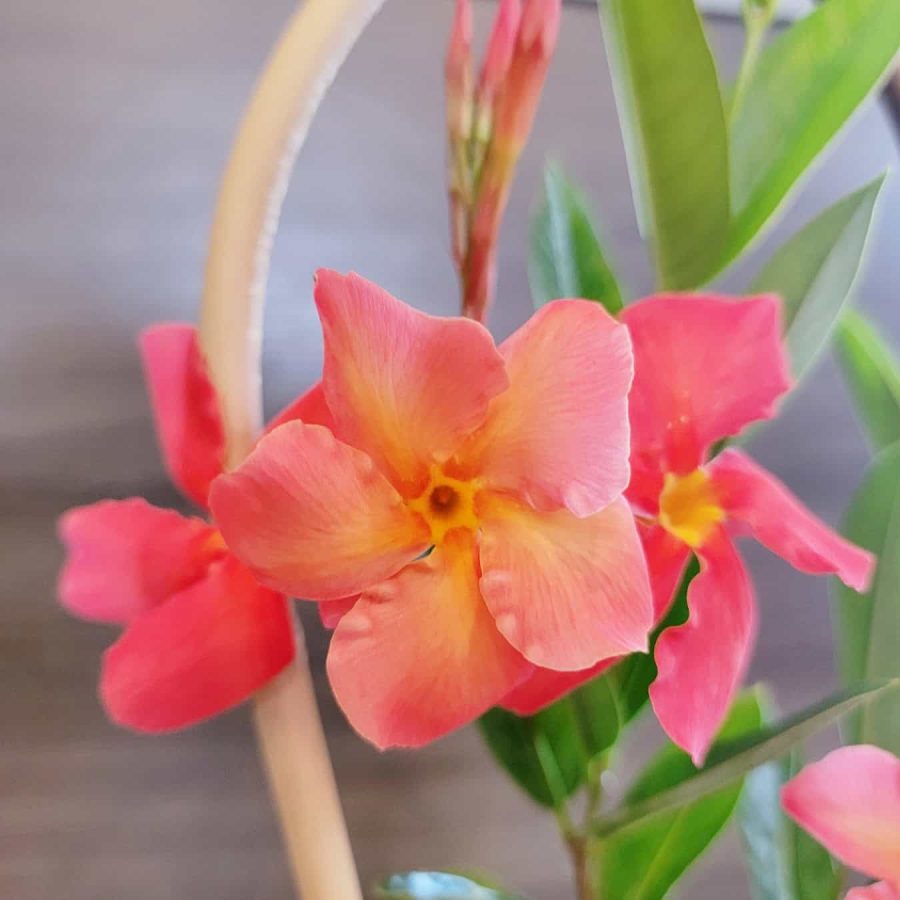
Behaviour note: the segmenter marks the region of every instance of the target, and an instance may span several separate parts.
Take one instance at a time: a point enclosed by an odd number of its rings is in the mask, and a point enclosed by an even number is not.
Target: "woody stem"
[[[323,95],[352,46],[384,0],[308,0],[291,19],[260,78],[236,139],[220,190],[210,241],[201,312],[201,339],[225,422],[228,467],[236,466],[249,452],[262,427],[261,371],[262,314],[271,249],[286,188],[296,158]],[[316,701],[302,634],[298,629],[296,658],[290,666],[255,696],[254,719],[260,749],[278,814],[297,893],[308,900],[358,900],[361,891]]]

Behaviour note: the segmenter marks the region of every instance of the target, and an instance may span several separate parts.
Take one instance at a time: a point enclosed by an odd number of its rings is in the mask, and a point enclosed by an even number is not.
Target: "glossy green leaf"
[[[730,127],[730,160],[732,224],[721,265],[734,259],[760,232],[810,166],[856,110],[878,86],[900,47],[900,0],[827,0],[808,16],[791,27],[762,52]]]
[[[690,289],[706,281],[721,257],[729,222],[728,143],[723,106],[715,65],[694,0],[603,0],[600,8],[641,228],[653,240],[659,282],[663,288]]]
[[[691,777],[654,795],[628,801],[622,806],[594,822],[593,832],[601,837],[665,811],[676,809],[732,783],[757,766],[784,756],[796,745],[821,729],[847,715],[865,702],[872,702],[893,692],[892,702],[897,700],[896,688],[900,686],[900,680],[848,689],[785,720],[777,725],[764,727],[750,737],[731,741],[721,740],[710,753],[705,766]]]
[[[841,885],[841,875],[827,851],[785,815],[781,806],[780,791],[785,782],[800,769],[801,756],[798,748],[787,759],[770,762],[752,771],[746,776],[738,814],[750,884],[752,900],[837,900]],[[770,711],[767,703],[764,712],[768,720]]]
[[[458,874],[439,872],[414,871],[391,876],[376,888],[376,897],[380,900],[522,900]]]
[[[529,276],[535,307],[538,308],[551,300],[561,298],[581,298],[599,301],[612,315],[624,308],[619,286],[602,250],[584,198],[557,166],[548,165],[544,174],[545,198],[532,224],[530,241]]]
[[[856,312],[848,311],[843,315],[836,332],[835,346],[839,362],[854,399],[856,410],[874,448],[880,451],[900,441],[900,361],[867,320]]]
[[[871,464],[849,508],[844,532],[850,540],[872,551],[879,559],[871,590],[863,596],[835,582],[836,637],[842,677],[845,683],[899,677],[900,673],[900,653],[897,648],[900,631],[900,443],[882,452]],[[900,755],[900,699],[895,695],[869,704],[852,717],[846,730],[846,743],[872,743]]]
[[[599,843],[593,850],[597,867],[595,877],[601,887],[598,894],[606,900],[662,900],[672,886],[709,845],[724,826],[735,809],[742,788],[739,781],[720,788],[697,800],[664,812],[617,832]],[[670,744],[659,752],[629,790],[626,801],[636,803],[681,783],[695,775],[696,771],[687,754]],[[758,697],[750,691],[735,703],[720,735],[721,740],[731,740],[758,730],[763,721]]]
[[[494,757],[518,784],[537,802],[551,808],[558,807],[585,781],[588,762],[584,751],[575,710],[570,703],[556,703],[532,717],[521,717],[500,708],[489,710],[479,721],[479,728]]]
[[[794,378],[799,379],[826,345],[844,305],[852,291],[860,270],[878,196],[884,181],[883,175],[824,211],[785,243],[753,281],[751,292],[773,292],[782,295],[788,347]]]

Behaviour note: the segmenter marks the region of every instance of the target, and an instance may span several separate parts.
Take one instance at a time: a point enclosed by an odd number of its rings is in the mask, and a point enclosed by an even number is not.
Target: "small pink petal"
[[[867,589],[875,564],[873,555],[847,541],[807,510],[786,486],[740,451],[728,449],[709,464],[713,487],[719,501],[729,515],[747,528],[754,538],[802,572],[813,574],[835,574],[850,587],[861,592]]]
[[[75,616],[95,621],[126,623],[202,577],[211,561],[225,551],[216,541],[216,531],[200,519],[184,517],[174,511],[155,507],[138,497],[119,501],[109,500],[69,510],[59,520],[59,535],[66,548],[67,556],[58,584],[60,603]]]
[[[315,296],[324,333],[325,351],[323,386],[328,406],[334,415],[336,437],[368,453],[383,473],[397,485],[414,485],[423,490],[432,463],[442,463],[454,453],[466,435],[484,421],[490,399],[506,389],[508,381],[503,362],[487,329],[471,320],[430,316],[411,308],[372,283],[355,274],[345,275],[322,269],[316,275]]]
[[[500,706],[521,716],[533,715],[594,678],[620,661],[617,657],[604,660],[585,670],[573,672],[562,672],[544,668],[536,668],[532,675],[515,688],[500,701]]]
[[[355,730],[380,748],[423,745],[473,720],[499,701],[532,670],[528,663],[501,637],[480,596],[471,535],[457,529],[427,558],[414,562],[391,579],[365,592],[338,624],[329,649],[327,667],[334,695]]]
[[[100,686],[101,697],[110,718],[119,724],[143,732],[165,732],[189,726],[224,711],[248,698],[288,665],[294,656],[293,630],[285,598],[259,586],[250,572],[229,556],[211,567],[206,577],[164,603],[136,618],[118,641],[104,655]]]
[[[847,894],[845,900],[900,900],[900,886],[893,886],[884,880],[865,887],[852,888]]]
[[[807,766],[782,789],[782,804],[786,812],[843,863],[868,875],[900,886],[900,759],[885,750],[873,746],[859,745],[844,747]]]
[[[377,470],[367,455],[336,440],[328,429],[296,421],[286,423],[263,438],[241,466],[216,480],[210,496],[215,518],[230,549],[259,575],[264,582],[287,594],[305,599],[328,600],[349,597],[389,577],[429,547],[430,533],[423,519],[409,511],[400,496]]]
[[[327,404],[321,382],[317,382],[303,394],[279,412],[267,425],[265,431],[269,433],[279,426],[290,421],[298,420],[311,425],[320,425],[333,430],[333,418]]]
[[[689,753],[696,766],[701,765],[746,674],[756,635],[756,605],[749,577],[733,545],[721,530],[716,530],[700,551],[701,571],[691,582],[687,595],[689,618],[686,624],[666,629],[658,639],[655,650],[658,676],[650,688],[650,698],[659,722],[674,743]]]
[[[494,489],[516,493],[530,504],[544,511],[566,508],[581,518],[599,511],[620,495],[629,481],[627,396],[633,372],[628,333],[599,304],[580,300],[558,300],[544,306],[500,347],[510,378],[510,388],[493,401],[485,424],[459,453],[459,460]]]
[[[621,498],[593,517],[578,518],[565,510],[541,514],[508,498],[494,496],[484,500],[478,545],[482,572],[481,591],[501,633],[535,665],[562,671],[584,670],[602,660],[634,651],[645,651],[653,619],[652,601],[644,558],[631,512]]]
[[[752,422],[774,416],[777,399],[788,389],[790,383],[781,334],[779,298],[767,295],[744,299],[696,295],[658,295],[629,306],[620,316],[631,332],[635,361],[635,382],[629,399],[632,436],[632,465],[634,485],[661,483],[660,473],[686,474],[699,466],[715,441],[738,433]],[[654,496],[637,498],[631,489],[628,496],[641,506],[641,499],[656,500]]]
[[[345,614],[351,610],[359,598],[359,594],[350,597],[334,600],[330,600],[320,601],[317,605],[318,610],[323,626],[330,630],[334,630],[337,626]]]
[[[139,341],[145,376],[153,408],[158,436],[167,470],[176,486],[200,507],[206,508],[210,484],[223,470],[225,447],[224,431],[215,390],[209,379],[195,326],[181,323],[166,323],[149,327],[142,332]]]
[[[639,521],[638,532],[641,538],[647,564],[654,601],[654,622],[659,623],[670,609],[677,588],[683,575],[691,554],[689,547],[661,526],[656,524],[646,524]]]

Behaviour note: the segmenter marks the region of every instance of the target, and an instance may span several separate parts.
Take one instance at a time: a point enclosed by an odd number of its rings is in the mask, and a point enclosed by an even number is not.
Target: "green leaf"
[[[662,900],[672,886],[709,845],[724,826],[735,809],[742,788],[738,781],[676,809],[669,810],[617,832],[598,844],[594,851],[597,867],[596,877],[600,886],[599,895],[606,900]],[[627,793],[626,802],[636,803],[681,783],[695,775],[696,771],[687,754],[670,744],[657,754]],[[721,740],[731,740],[758,730],[762,722],[759,698],[750,691],[738,699],[731,711],[720,735]]]
[[[752,900],[837,900],[841,885],[841,875],[827,851],[785,815],[781,807],[780,792],[783,784],[799,770],[801,763],[800,751],[795,751],[788,759],[769,762],[746,775],[738,816],[750,881]],[[768,719],[769,711],[767,707],[764,711]]]
[[[879,558],[871,590],[863,596],[835,582],[836,637],[842,677],[845,682],[900,677],[900,654],[897,649],[900,632],[900,443],[882,452],[870,465],[847,513],[845,533],[849,540],[872,551]],[[874,743],[900,755],[900,700],[894,695],[869,704],[852,717],[845,732],[846,743]]]
[[[876,450],[885,449],[900,440],[900,362],[868,321],[858,313],[848,311],[843,316],[837,328],[835,345],[839,362],[854,399],[858,415],[866,429],[871,443]]]
[[[732,223],[721,264],[726,265],[750,244],[787,197],[800,178],[866,98],[878,87],[900,46],[900,0],[827,0],[817,10],[788,29],[761,54],[731,123],[730,144]]]
[[[490,710],[478,720],[481,733],[496,759],[510,775],[536,802],[551,808],[560,808],[564,802],[585,780],[588,762],[581,742],[576,714],[570,703],[556,703],[532,717],[521,717],[500,708]]]
[[[729,222],[728,152],[726,125],[716,68],[694,0],[603,0],[600,6],[639,219],[643,231],[649,231],[654,244],[659,283],[666,289],[687,289],[698,286],[711,275],[721,257]]]
[[[584,198],[557,166],[548,165],[544,172],[545,199],[532,224],[530,241],[529,278],[536,308],[557,298],[583,298],[599,301],[612,314],[618,313],[623,307],[620,289],[601,248]]]
[[[773,257],[753,282],[751,292],[777,292],[783,299],[788,348],[794,376],[799,379],[825,345],[853,288],[860,270],[878,196],[884,181],[883,175],[861,189],[849,195],[823,212],[792,237]]]
[[[376,888],[376,897],[380,900],[518,900],[511,895],[457,874],[440,872],[414,871],[391,876]]]
[[[702,797],[732,783],[757,766],[783,756],[797,744],[852,711],[863,703],[885,695],[900,685],[898,679],[885,683],[848,689],[785,720],[777,726],[765,727],[746,739],[731,741],[720,740],[717,746],[710,752],[706,765],[694,775],[686,780],[651,796],[632,800],[594,822],[593,833],[602,837],[661,812],[671,810]]]

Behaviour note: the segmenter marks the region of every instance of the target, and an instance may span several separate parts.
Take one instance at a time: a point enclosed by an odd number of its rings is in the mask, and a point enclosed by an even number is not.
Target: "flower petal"
[[[581,517],[596,513],[621,494],[629,481],[628,456],[629,440],[627,397],[632,377],[632,359],[627,331],[596,303],[580,300],[561,300],[546,304],[501,346],[511,386],[492,402],[485,424],[459,452],[460,462],[494,489],[512,491],[533,506],[546,511],[564,508]]]
[[[307,599],[340,599],[354,594],[391,576],[428,547],[430,531],[422,519],[408,510],[398,493],[375,468],[369,456],[336,440],[328,429],[296,421],[285,424],[263,438],[241,466],[216,480],[210,496],[215,517],[230,549],[259,575],[263,582],[288,594]]]
[[[767,295],[743,299],[710,296],[658,295],[629,306],[621,315],[631,334],[635,359],[635,381],[629,400],[632,437],[631,461],[635,488],[646,485],[644,490],[629,489],[629,497],[641,505],[657,501],[659,490],[653,495],[652,486],[662,473],[686,474],[701,465],[710,446],[721,438],[739,433],[748,423],[774,415],[776,401],[789,387],[788,368],[782,345],[779,298]],[[656,512],[652,505],[646,512]]]
[[[155,507],[138,497],[120,501],[109,500],[69,510],[59,520],[58,532],[67,552],[66,561],[59,579],[58,591],[61,604],[74,615],[94,621],[126,623],[202,577],[211,561],[225,552],[215,530],[199,519],[184,517],[174,511]]]
[[[723,451],[709,466],[713,488],[719,501],[730,517],[746,527],[754,538],[802,572],[813,574],[834,574],[850,587],[861,592],[867,589],[875,564],[875,556],[844,539],[815,516],[776,478],[738,450]]]
[[[317,603],[318,612],[322,623],[324,627],[330,630],[334,630],[337,626],[344,615],[351,610],[359,598],[359,594],[350,597],[334,600],[321,601]]]
[[[338,624],[329,649],[327,667],[335,697],[355,729],[379,748],[423,745],[463,725],[493,706],[532,670],[530,666],[500,635],[478,591],[477,571],[470,533],[456,529],[436,551],[406,567],[395,577],[365,592]]]
[[[323,386],[328,405],[334,415],[336,437],[368,453],[394,484],[414,484],[423,489],[432,462],[443,462],[452,455],[466,435],[484,421],[490,399],[507,388],[508,381],[501,358],[487,329],[468,319],[433,317],[411,308],[372,283],[354,274],[344,276],[330,270],[319,270],[316,279],[315,297],[324,332],[325,352]]]
[[[323,426],[334,431],[334,421],[326,401],[321,381],[315,384],[299,397],[283,409],[267,424],[265,432],[269,433],[279,426],[289,421],[300,420],[306,424]]]
[[[539,667],[534,670],[533,674],[503,698],[498,705],[521,716],[533,715],[561,698],[619,662],[620,658],[609,658],[601,661],[588,669],[572,672],[562,672]]]
[[[672,741],[690,754],[695,764],[700,766],[724,719],[746,673],[756,634],[756,605],[749,577],[734,547],[720,528],[704,544],[700,555],[701,571],[691,582],[687,595],[689,618],[686,624],[666,629],[656,642],[655,656],[659,675],[650,688],[650,697],[658,719]]]
[[[865,887],[852,888],[847,894],[845,900],[900,900],[900,886],[893,886],[885,881],[881,881]]]
[[[172,480],[184,494],[202,508],[206,508],[209,488],[213,479],[223,471],[225,448],[225,436],[215,389],[210,381],[195,326],[182,323],[164,323],[145,329],[139,339],[144,371],[154,413],[159,441],[166,466]]]
[[[217,714],[245,700],[288,665],[294,654],[293,630],[285,598],[258,585],[251,573],[230,556],[211,566],[207,577],[136,619],[104,656],[100,692],[109,717],[118,724],[144,732],[165,732],[191,725]]]
[[[562,671],[581,671],[606,658],[647,649],[647,635],[653,624],[652,598],[643,555],[631,512],[621,498],[596,515],[581,519],[564,510],[542,514],[512,500],[498,495],[483,499],[479,550],[482,572],[481,591],[501,633],[535,665]]]
[[[862,872],[900,885],[900,759],[885,750],[873,746],[859,745],[841,748],[805,768],[782,788],[782,803],[785,811],[841,861]]]
[[[639,521],[638,530],[644,550],[653,594],[655,623],[659,623],[671,607],[675,592],[683,575],[690,557],[690,548],[684,543],[658,524],[646,524]]]

